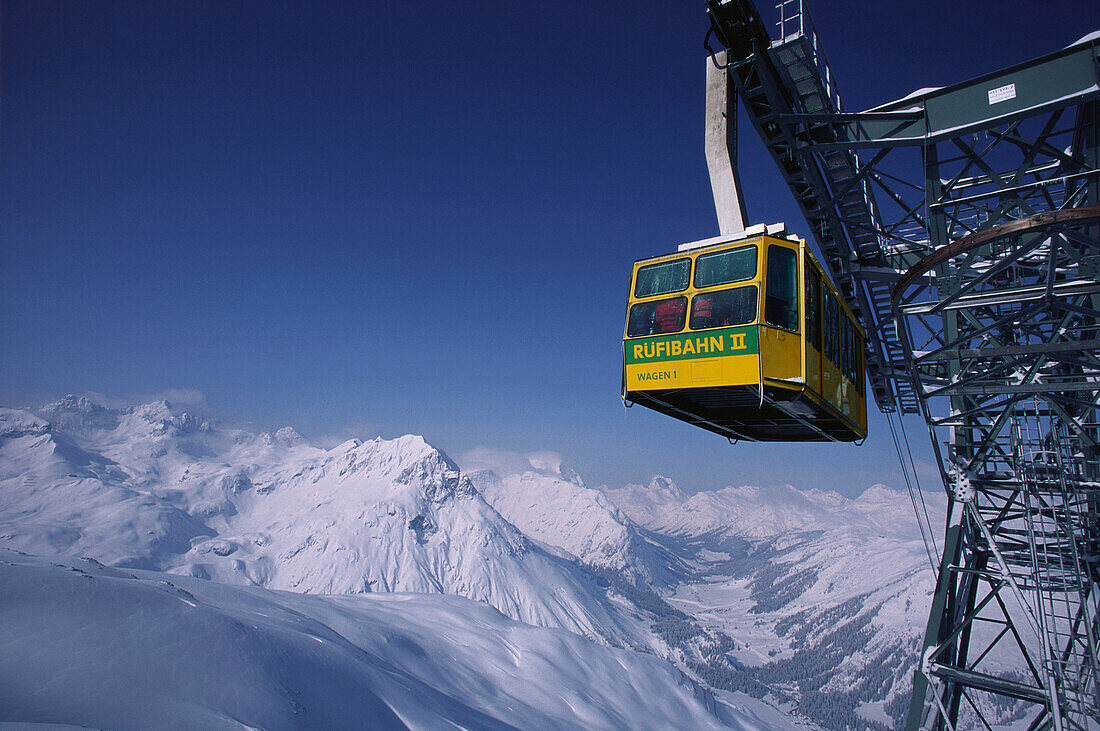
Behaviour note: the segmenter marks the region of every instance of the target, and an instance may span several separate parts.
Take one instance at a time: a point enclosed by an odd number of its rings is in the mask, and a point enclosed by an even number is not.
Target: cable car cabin
[[[674,254],[637,261],[633,268],[624,341],[623,398],[628,406],[636,403],[732,439],[756,441],[858,441],[866,436],[864,333],[805,243],[763,235],[739,240],[710,240]]]

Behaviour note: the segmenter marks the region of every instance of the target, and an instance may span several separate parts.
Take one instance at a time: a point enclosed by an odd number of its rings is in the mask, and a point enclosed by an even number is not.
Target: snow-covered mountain
[[[533,539],[561,550],[584,565],[601,573],[612,572],[632,583],[660,587],[672,585],[684,572],[682,562],[631,520],[600,490],[587,487],[576,473],[561,469],[560,463],[529,464],[526,469],[503,473],[489,470],[472,471],[470,478],[484,498],[505,518]]]
[[[35,413],[0,409],[0,544],[33,554],[89,556],[109,565],[149,569],[308,593],[423,592],[453,594],[488,603],[508,616],[535,625],[560,628],[618,645],[637,645],[639,630],[620,616],[594,579],[574,564],[535,545],[491,508],[445,455],[413,435],[394,440],[350,441],[328,450],[311,447],[289,428],[260,435],[220,427],[159,402],[116,412],[70,396]]]
[[[114,410],[70,396],[36,410],[0,409],[0,546],[49,557],[91,557],[136,579],[100,599],[124,604],[161,581],[183,586],[209,621],[240,621],[278,643],[303,641],[296,625],[288,635],[242,618],[269,611],[268,602],[321,622],[362,650],[375,640],[353,639],[342,627],[377,621],[376,612],[412,610],[407,647],[424,645],[410,636],[419,633],[462,666],[458,671],[494,698],[510,667],[491,640],[458,637],[448,622],[479,622],[471,632],[499,632],[503,619],[488,621],[475,610],[451,610],[456,596],[483,602],[515,620],[656,654],[717,692],[711,710],[730,703],[749,706],[766,727],[791,727],[792,720],[752,695],[823,727],[887,728],[903,713],[932,585],[931,571],[908,496],[879,485],[853,499],[815,489],[736,487],[692,494],[660,476],[647,485],[592,489],[552,454],[482,460],[467,474],[419,436],[346,442],[327,450],[314,447],[288,427],[263,435],[224,427],[161,402]],[[552,725],[621,726],[615,703],[607,718],[567,698],[576,715],[554,716],[557,700],[530,700],[535,690],[504,694],[509,710],[531,705]],[[514,721],[485,699],[456,708],[444,699],[438,716],[481,727]],[[405,671],[449,698],[458,692],[439,667],[411,659]],[[364,696],[383,718],[405,719],[403,702],[374,683]],[[490,668],[469,672],[477,657],[454,650],[454,643],[486,644]],[[942,526],[943,496],[925,495],[933,526]],[[586,677],[589,645],[567,646],[580,654],[575,677]],[[394,592],[424,596],[392,602],[375,595]],[[295,592],[295,600],[263,592],[280,589]],[[733,715],[733,725],[754,723],[749,715]],[[268,673],[263,664],[241,673]],[[394,673],[395,649],[384,672]]]
[[[878,728],[895,726],[905,709],[934,579],[909,495],[877,484],[854,499],[817,489],[734,487],[689,495],[668,478],[657,477],[649,484],[591,490],[575,475],[511,461],[505,477],[491,472],[476,472],[471,479],[501,513],[527,533],[588,563],[627,576],[636,586],[614,586],[655,616],[652,626],[661,641],[659,650],[717,688],[747,692],[789,705],[828,728],[837,724]],[[944,518],[945,500],[940,493],[923,496],[937,534]],[[654,582],[653,575],[672,575],[671,583]],[[645,573],[654,564],[664,571]]]
[[[884,531],[899,537],[914,535],[917,527],[908,495],[879,485],[873,486],[856,499],[845,498],[837,493],[818,489],[797,489],[791,486],[764,488],[753,486],[730,487],[687,495],[668,478],[657,476],[647,485],[630,485],[617,489],[605,488],[604,493],[631,519],[651,530],[677,536],[693,537],[716,532],[748,538],[762,538],[793,531],[828,530],[842,525],[871,532]],[[936,494],[925,498],[942,514],[944,498]]]
[[[85,728],[558,728],[619,729],[625,728],[762,729],[770,726],[747,710],[721,704],[672,666],[650,655],[599,646],[573,634],[514,622],[481,603],[440,595],[378,594],[336,597],[273,592],[145,571],[111,569],[90,560],[33,558],[0,548],[0,621],[5,637],[0,644],[0,723],[60,725]]]
[[[738,487],[687,495],[665,477],[650,483],[605,491],[623,511],[648,529],[674,537],[697,559],[696,571],[667,596],[668,603],[703,627],[736,639],[728,648],[737,662],[727,668],[720,660],[699,671],[716,686],[739,689],[790,704],[825,726],[869,724],[895,727],[907,708],[912,674],[934,584],[928,556],[908,495],[876,484],[854,499],[814,489]],[[923,498],[936,533],[943,524],[947,500],[940,494],[925,494]]]
[[[201,519],[143,488],[144,479],[138,479],[114,459],[79,444],[69,432],[56,429],[51,423],[28,412],[0,408],[0,541],[3,545],[41,555],[77,555],[100,556],[110,564],[154,568],[166,558],[189,551],[192,539],[214,534]]]

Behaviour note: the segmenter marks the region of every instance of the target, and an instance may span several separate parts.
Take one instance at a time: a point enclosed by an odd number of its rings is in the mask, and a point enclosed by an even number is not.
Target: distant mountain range
[[[659,596],[635,602],[654,614],[653,630],[663,642],[660,654],[670,657],[716,688],[741,691],[767,700],[829,728],[900,726],[908,706],[913,670],[935,581],[908,495],[877,484],[855,499],[815,489],[736,487],[688,495],[670,479],[656,476],[650,484],[593,490],[578,480],[530,471],[502,480],[475,474],[470,478],[504,517],[541,541],[554,543],[596,570],[613,568],[636,585],[622,593],[634,598],[647,587],[657,588]],[[944,495],[923,496],[934,525],[942,526],[946,504]]]
[[[933,580],[908,496],[878,485],[855,499],[813,489],[736,487],[690,495],[665,478],[614,489],[587,487],[578,475],[553,463],[463,474],[447,456],[418,437],[349,441],[327,450],[311,446],[289,427],[264,435],[226,428],[161,402],[113,410],[79,397],[67,397],[38,410],[0,409],[0,547],[44,557],[68,557],[61,565],[111,579],[123,603],[166,581],[203,600],[202,611],[235,618],[237,608],[274,603],[327,625],[360,649],[368,645],[326,622],[335,607],[368,620],[375,608],[398,607],[364,595],[425,595],[408,604],[416,626],[401,642],[435,646],[456,656],[463,673],[481,678],[485,688],[438,712],[485,713],[474,726],[518,722],[501,708],[508,703],[537,707],[551,726],[583,725],[595,706],[606,705],[607,717],[595,716],[591,727],[622,727],[633,715],[599,693],[568,723],[545,697],[537,702],[517,691],[499,702],[492,699],[515,667],[478,667],[478,653],[454,654],[454,623],[481,625],[486,664],[497,662],[497,635],[513,625],[443,601],[446,594],[487,604],[514,621],[587,639],[568,645],[580,664],[604,662],[608,652],[625,652],[648,668],[656,654],[679,681],[654,687],[676,699],[686,691],[709,724],[739,727],[894,727],[903,713]],[[25,576],[55,583],[57,566],[9,556],[0,565],[0,578]],[[434,665],[405,658],[404,670],[453,698],[452,687],[430,680]],[[265,594],[264,590],[347,597],[357,604]],[[942,525],[943,496],[925,495],[935,525]],[[381,692],[382,703],[393,711],[401,703]],[[111,569],[72,563],[85,556]],[[0,722],[10,706],[0,691]]]

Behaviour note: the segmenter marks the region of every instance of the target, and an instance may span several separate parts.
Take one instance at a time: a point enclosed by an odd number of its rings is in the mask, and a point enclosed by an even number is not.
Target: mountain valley
[[[38,410],[0,409],[0,549],[67,561],[89,560],[153,584],[157,575],[173,585],[238,587],[249,592],[273,591],[332,598],[422,596],[417,610],[430,617],[431,596],[458,597],[492,607],[511,621],[583,638],[582,654],[619,651],[669,660],[713,723],[738,727],[892,728],[903,716],[933,576],[907,494],[874,485],[855,499],[814,489],[738,487],[690,494],[660,476],[648,484],[593,488],[559,462],[535,459],[517,469],[461,469],[420,437],[347,441],[330,449],[315,448],[290,428],[262,434],[224,427],[161,402],[114,410],[70,396]],[[925,495],[933,526],[942,524],[943,497]],[[499,721],[509,717],[484,698],[472,704]],[[302,599],[314,619],[322,605]],[[606,718],[593,727],[616,727]]]

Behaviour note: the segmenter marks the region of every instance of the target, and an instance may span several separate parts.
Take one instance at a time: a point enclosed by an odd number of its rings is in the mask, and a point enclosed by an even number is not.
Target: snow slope
[[[111,569],[89,560],[62,559],[54,562],[0,549],[0,627],[0,723],[64,724],[101,728],[537,728],[619,729],[624,728],[764,728],[751,714],[720,704],[668,664],[650,656],[599,646],[573,634],[515,623],[483,604],[439,595],[379,594],[336,597],[272,592],[144,571]]]
[[[542,470],[532,464],[522,471],[499,473],[488,470],[472,472],[470,478],[484,498],[504,517],[527,535],[542,543],[562,550],[582,564],[600,570],[617,572],[631,582],[657,586],[668,586],[675,582],[683,570],[683,566],[621,511],[599,490],[586,487],[580,477],[570,472],[563,474],[558,464]]]
[[[666,478],[656,478],[649,486],[634,485],[606,492],[623,511],[648,528],[675,536],[695,552],[697,571],[678,585],[667,601],[703,627],[737,639],[732,652],[741,665],[730,672],[732,686],[795,704],[810,718],[858,726],[864,713],[892,725],[905,712],[920,640],[931,599],[933,575],[908,494],[876,484],[854,500],[826,491],[783,488],[733,487],[688,496]],[[935,536],[941,535],[947,501],[942,494],[924,494]]]
[[[113,564],[152,568],[167,557],[189,551],[192,539],[214,533],[199,519],[170,502],[137,487],[130,474],[118,462],[97,452],[85,450],[70,436],[54,429],[48,422],[28,412],[0,408],[0,544],[42,555],[64,554],[98,556]]]
[[[824,491],[742,486],[689,495],[665,477],[619,489],[591,489],[552,454],[502,460],[468,476],[419,436],[346,442],[327,450],[311,446],[289,427],[267,435],[228,429],[160,402],[119,410],[70,396],[33,412],[0,408],[0,545],[46,556],[91,556],[117,570],[171,572],[172,578],[139,575],[142,581],[195,584],[197,598],[215,582],[251,588],[211,598],[210,610],[224,613],[229,596],[269,597],[258,587],[296,591],[293,609],[352,640],[361,607],[393,607],[396,614],[420,600],[434,607],[405,618],[417,632],[460,643],[457,627],[473,619],[445,614],[449,595],[478,600],[524,623],[568,631],[612,646],[642,648],[674,660],[682,670],[722,691],[742,691],[787,705],[828,726],[831,718],[859,728],[862,715],[896,718],[906,693],[931,590],[931,573],[907,495],[878,485],[854,500]],[[395,701],[371,685],[377,717],[405,719]],[[748,704],[771,726],[791,723],[773,709],[727,694]],[[943,496],[926,495],[937,537],[942,524]],[[431,688],[462,697],[442,672],[432,671]],[[380,591],[426,595],[395,605]],[[499,696],[500,679],[485,682],[482,695]],[[484,713],[484,699],[457,714]],[[271,629],[228,613],[256,631]],[[498,631],[485,620],[472,633]],[[419,679],[424,663],[405,668]],[[585,715],[584,699],[567,703]],[[542,698],[538,714],[558,701]],[[355,613],[345,626],[338,610]],[[460,641],[474,646],[483,641],[474,636]]]
[[[577,476],[512,461],[504,476],[484,470],[471,476],[481,493],[507,518],[537,540],[558,547],[587,564],[630,576],[639,591],[614,585],[654,615],[655,649],[718,688],[756,693],[796,705],[819,723],[831,718],[857,725],[861,708],[876,708],[880,720],[897,713],[907,695],[932,589],[932,574],[908,495],[877,484],[854,500],[827,491],[743,486],[689,495],[666,477],[619,489],[589,490]],[[937,534],[943,521],[944,498],[936,494],[925,496]],[[778,694],[768,690],[769,685],[791,689]],[[642,594],[646,588],[658,588],[660,596]]]

